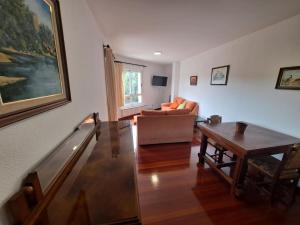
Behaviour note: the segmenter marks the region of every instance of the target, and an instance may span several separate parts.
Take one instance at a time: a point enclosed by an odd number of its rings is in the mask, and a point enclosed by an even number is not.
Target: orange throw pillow
[[[174,101],[178,103],[179,104],[181,104],[186,100],[180,97],[175,97]]]
[[[178,103],[174,102],[170,105],[171,110],[172,109],[177,109],[178,105]]]
[[[192,111],[196,105],[196,103],[194,102],[187,102],[185,106],[185,109],[188,109]]]

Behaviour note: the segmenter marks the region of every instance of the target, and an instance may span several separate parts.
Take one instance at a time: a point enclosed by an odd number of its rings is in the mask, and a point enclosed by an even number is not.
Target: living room
[[[76,224],[80,225],[107,224],[190,224],[220,225],[233,224],[299,225],[300,194],[300,121],[296,119],[300,110],[299,98],[300,82],[300,2],[296,0],[272,0],[168,1],[126,0],[122,1],[94,0],[5,0],[0,2],[0,159],[0,224]]]

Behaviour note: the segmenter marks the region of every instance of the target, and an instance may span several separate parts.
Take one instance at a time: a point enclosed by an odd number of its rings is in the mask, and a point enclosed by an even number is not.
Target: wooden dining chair
[[[249,170],[247,178],[248,182],[253,186],[261,193],[269,195],[273,204],[278,200],[288,206],[291,206],[295,201],[296,191],[300,176],[300,145],[295,145],[290,151],[284,154],[282,160],[280,160],[272,156],[266,156],[257,158],[253,158],[248,160],[248,166]]]
[[[209,138],[208,141],[209,144],[212,145],[215,149],[214,155],[210,155],[210,156],[215,162],[216,163],[223,163],[223,158],[225,150],[226,151],[223,147],[216,143],[213,139]],[[222,123],[222,117],[218,115],[212,115],[207,119],[207,123],[211,125],[216,125]]]
[[[215,125],[221,123],[222,123],[222,117],[218,115],[213,115],[211,116],[207,119],[207,120],[210,125]]]

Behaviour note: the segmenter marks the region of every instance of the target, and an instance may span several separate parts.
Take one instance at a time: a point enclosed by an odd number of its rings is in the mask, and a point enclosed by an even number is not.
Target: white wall
[[[124,61],[130,63],[143,65],[148,66],[143,69],[142,87],[143,101],[143,102],[147,107],[152,108],[159,108],[161,103],[169,101],[169,97],[171,93],[171,83],[172,69],[172,65],[170,64],[161,64],[145,61],[130,58],[118,55],[116,55],[116,60]],[[167,86],[165,87],[155,86],[151,86],[152,76],[155,75],[167,76],[168,78]],[[113,50],[113,45],[112,48]]]
[[[68,66],[72,99],[72,103],[56,109],[52,110],[0,129],[0,205],[2,206],[6,201],[20,186],[20,182],[30,169],[57,145],[62,141],[85,116],[92,112],[100,112],[100,118],[105,121],[107,117],[105,86],[103,62],[102,36],[98,31],[94,19],[84,0],[61,0],[61,12],[62,16]],[[1,207],[0,216],[0,225],[8,224],[7,220],[3,207]]]
[[[232,121],[243,120],[281,131],[300,138],[300,121],[299,117],[300,107],[300,91],[280,90],[275,90],[275,85],[280,67],[296,66],[300,66],[300,14],[282,22],[266,28],[216,48],[182,61],[181,65],[179,94],[185,98],[194,100],[200,103],[200,111],[202,115],[207,116],[214,114],[218,114],[222,115],[225,121]],[[227,86],[210,86],[211,68],[228,64],[231,65],[228,84]],[[198,76],[198,86],[189,86],[189,77],[194,74]]]

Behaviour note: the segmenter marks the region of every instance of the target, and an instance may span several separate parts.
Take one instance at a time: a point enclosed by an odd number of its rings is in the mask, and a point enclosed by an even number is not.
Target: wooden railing
[[[46,218],[45,211],[51,200],[67,177],[80,157],[87,147],[94,135],[97,140],[100,134],[100,122],[98,113],[93,113],[84,119],[64,141],[47,156],[45,158],[24,180],[20,190],[9,199],[7,205],[15,224],[22,225],[47,224]]]

